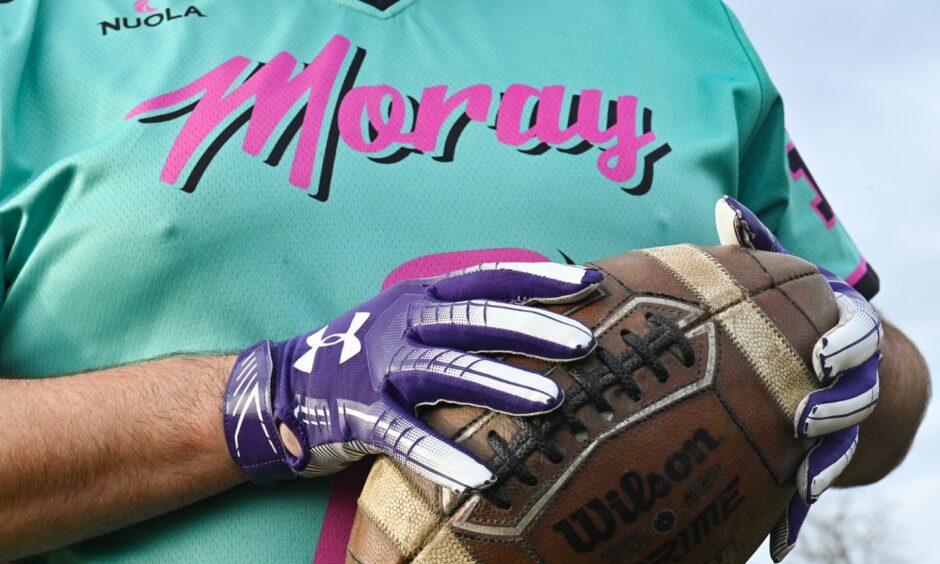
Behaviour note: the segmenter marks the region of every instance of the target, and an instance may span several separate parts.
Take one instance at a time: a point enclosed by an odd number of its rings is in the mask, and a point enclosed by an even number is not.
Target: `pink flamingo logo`
[[[149,5],[149,0],[135,0],[134,5],[136,12],[141,13],[147,13],[154,12],[157,10]]]

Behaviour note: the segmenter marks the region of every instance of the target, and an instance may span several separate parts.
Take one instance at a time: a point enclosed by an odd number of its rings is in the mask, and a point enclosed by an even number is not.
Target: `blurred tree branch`
[[[808,563],[847,564],[904,564],[910,561],[904,555],[904,541],[900,525],[893,517],[889,503],[866,503],[864,508],[852,501],[853,495],[833,496],[829,497],[812,511],[802,531],[796,548],[787,561],[797,564]],[[869,510],[873,505],[882,509],[876,512]]]

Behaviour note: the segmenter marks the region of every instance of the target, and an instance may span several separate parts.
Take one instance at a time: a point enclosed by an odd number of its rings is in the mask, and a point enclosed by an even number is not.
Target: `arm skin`
[[[908,452],[925,413],[931,394],[929,371],[925,360],[915,345],[896,327],[882,318],[885,340],[882,350],[883,358],[879,370],[880,395],[878,403],[872,414],[860,424],[858,447],[851,463],[834,484],[838,487],[849,487],[874,483],[887,475],[902,462]]]
[[[0,561],[46,551],[139,522],[206,498],[245,481],[245,476],[229,457],[222,428],[221,397],[234,357],[180,358],[153,361],[73,376],[35,380],[0,380],[0,535]],[[859,446],[854,459],[837,484],[841,486],[863,485],[881,479],[903,460],[920,424],[931,390],[925,361],[912,343],[892,325],[885,323],[884,361],[881,366],[881,394],[877,409],[862,425]]]
[[[0,562],[60,547],[154,517],[218,493],[245,481],[245,476],[229,457],[222,426],[222,394],[235,357],[176,357],[77,375],[33,380],[0,380]]]

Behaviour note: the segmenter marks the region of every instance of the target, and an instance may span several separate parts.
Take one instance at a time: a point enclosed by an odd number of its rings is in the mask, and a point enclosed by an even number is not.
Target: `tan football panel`
[[[457,539],[449,527],[444,527],[417,556],[413,562],[417,564],[474,564],[476,561],[468,550],[459,539]]]
[[[410,556],[417,552],[439,522],[440,517],[422,497],[396,464],[385,457],[378,457],[358,501],[359,510],[364,512],[388,537],[405,556]]]
[[[709,254],[694,246],[685,244],[673,246],[654,248],[640,251],[650,256],[666,270],[671,273],[686,287],[694,293],[707,311],[712,312],[720,310],[746,298],[746,292],[723,266]]]
[[[652,257],[684,285],[695,293],[706,310],[719,313],[714,317],[730,336],[754,370],[786,417],[793,419],[799,400],[816,388],[809,371],[789,342],[720,262],[702,249],[688,244],[650,249],[642,251]]]
[[[406,559],[395,545],[363,511],[357,511],[350,534],[350,538],[345,559],[346,564],[404,564]]]
[[[797,406],[803,397],[815,390],[814,382],[805,364],[787,340],[755,303],[746,301],[735,305],[715,316],[716,321],[722,326],[752,367],[786,417],[790,420],[794,418]]]

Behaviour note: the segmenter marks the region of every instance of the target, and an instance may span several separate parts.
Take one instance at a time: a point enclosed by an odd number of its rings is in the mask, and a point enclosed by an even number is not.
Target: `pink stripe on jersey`
[[[346,560],[346,550],[357,508],[357,500],[373,463],[373,459],[369,458],[352,465],[336,475],[321,529],[313,561],[317,564],[343,564]]]
[[[861,280],[866,273],[868,269],[867,261],[864,257],[860,257],[860,260],[857,266],[845,279],[848,284],[854,287],[859,280]]]
[[[501,248],[443,253],[423,256],[409,261],[394,269],[383,282],[382,290],[400,281],[410,279],[436,276],[485,262],[541,262],[550,260],[540,253],[523,249],[513,248]]]
[[[336,475],[319,537],[313,563],[318,564],[343,564],[346,560],[346,551],[357,508],[357,500],[372,464],[371,459],[357,463]],[[485,262],[540,262],[549,260],[543,255],[533,251],[515,248],[500,248],[435,254],[423,256],[409,261],[394,269],[386,278],[382,285],[383,290],[403,280],[436,276]]]

